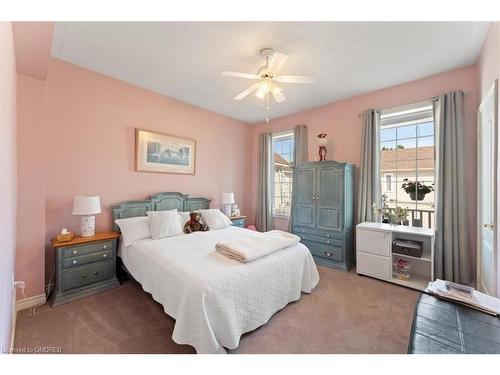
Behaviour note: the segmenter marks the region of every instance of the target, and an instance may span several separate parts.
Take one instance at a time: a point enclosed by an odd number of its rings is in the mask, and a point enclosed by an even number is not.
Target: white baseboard
[[[22,299],[18,301],[17,300],[16,307],[17,311],[19,311],[33,307],[44,304],[46,302],[46,298],[45,294],[41,294],[41,295],[34,296]]]

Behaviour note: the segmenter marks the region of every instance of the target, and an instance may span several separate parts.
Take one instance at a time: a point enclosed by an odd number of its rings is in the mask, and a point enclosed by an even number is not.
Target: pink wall
[[[470,223],[475,223],[476,217],[476,188],[475,184],[476,168],[476,119],[478,82],[477,77],[477,68],[475,65],[433,76],[333,103],[320,107],[272,120],[268,124],[264,123],[253,127],[252,146],[252,185],[250,212],[253,218],[255,217],[257,164],[258,160],[258,134],[265,131],[275,132],[290,129],[299,124],[306,124],[309,129],[309,160],[316,160],[317,154],[316,135],[323,132],[329,135],[328,160],[348,161],[356,164],[356,181],[358,178],[361,153],[361,124],[362,120],[359,114],[369,108],[387,108],[411,103],[429,99],[439,94],[454,90],[465,90],[465,118],[467,143],[464,150],[468,161],[467,173],[470,193],[470,210],[469,215]],[[470,226],[471,258],[475,265],[476,232],[474,224]],[[283,229],[287,228],[288,220],[276,219],[276,227]],[[357,196],[357,182],[355,182]]]
[[[54,22],[36,22],[30,21],[28,22],[13,22],[12,24],[15,47],[17,72],[41,80],[46,80],[51,55],[52,41],[54,26]]]
[[[481,94],[480,102],[487,93],[495,79],[500,79],[500,22],[493,22],[490,26],[487,37],[483,46],[478,63],[479,86],[479,90]],[[500,240],[497,244],[497,297],[500,297]],[[500,179],[500,154],[497,163],[497,175]],[[497,128],[497,144],[500,145],[500,132]],[[497,203],[497,218],[500,218],[500,204]],[[500,189],[497,190],[497,202],[500,202]],[[497,238],[500,239],[500,229],[497,224]],[[500,118],[500,102],[498,106],[499,109],[498,118]]]
[[[45,269],[44,265],[45,259],[44,253],[45,247],[45,201],[46,171],[45,167],[46,151],[45,138],[46,134],[45,115],[45,82],[34,78],[19,74],[17,81],[18,115],[18,131],[17,135],[18,147],[18,166],[17,171],[19,181],[17,207],[18,211],[17,222],[16,273],[16,279],[26,281],[25,296],[32,296],[44,294]]]
[[[236,200],[244,214],[247,210],[245,198],[249,193],[248,158],[250,151],[250,126],[223,116],[155,93],[56,59],[52,59],[47,80],[47,130],[46,245],[64,226],[79,232],[79,218],[71,215],[73,197],[78,194],[100,194],[103,213],[96,217],[97,230],[111,229],[111,205],[127,200],[140,199],[161,191],[177,191],[213,199],[211,207],[218,207],[221,193],[225,191],[234,192]],[[195,139],[197,143],[196,170],[195,176],[154,173],[143,173],[134,171],[135,127]],[[53,251],[47,245],[46,260],[46,277],[53,269]]]
[[[0,172],[0,285],[0,349],[10,349],[12,326],[12,310],[13,306],[12,281],[14,273],[16,234],[16,183],[17,179],[16,168],[16,68],[11,22],[0,22]]]

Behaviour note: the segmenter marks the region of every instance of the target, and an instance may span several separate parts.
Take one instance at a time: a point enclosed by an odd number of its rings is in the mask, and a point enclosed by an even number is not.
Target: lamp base
[[[224,211],[224,213],[227,217],[231,217],[231,215],[232,205],[225,205],[224,208],[223,213]]]
[[[95,235],[95,216],[82,216],[81,221],[81,236],[84,237],[90,237]]]

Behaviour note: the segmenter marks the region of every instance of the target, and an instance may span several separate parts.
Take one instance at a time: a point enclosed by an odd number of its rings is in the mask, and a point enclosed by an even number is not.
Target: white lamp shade
[[[100,214],[101,212],[100,200],[99,196],[75,196],[74,201],[72,215],[91,215]]]
[[[221,204],[224,205],[230,205],[235,203],[234,197],[234,193],[222,193]]]

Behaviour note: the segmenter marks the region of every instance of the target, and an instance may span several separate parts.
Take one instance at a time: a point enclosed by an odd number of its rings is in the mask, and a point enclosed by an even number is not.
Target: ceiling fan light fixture
[[[260,91],[261,89],[264,93],[268,93],[271,90],[273,86],[272,82],[268,79],[263,79],[260,85]]]
[[[268,92],[261,89],[263,88],[260,88],[256,91],[255,96],[260,99],[264,99],[267,93]]]
[[[275,85],[274,84],[271,90],[271,92],[273,95],[277,95],[279,94],[283,91],[279,86]]]

